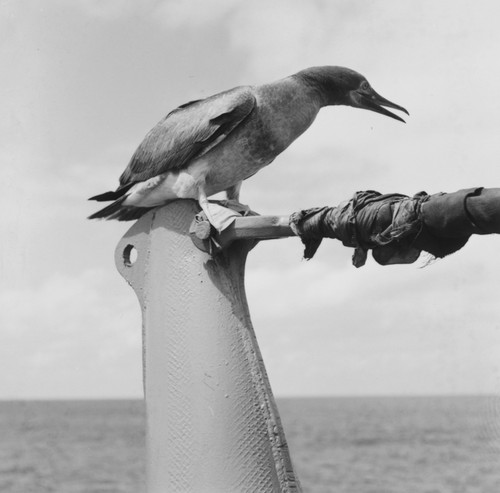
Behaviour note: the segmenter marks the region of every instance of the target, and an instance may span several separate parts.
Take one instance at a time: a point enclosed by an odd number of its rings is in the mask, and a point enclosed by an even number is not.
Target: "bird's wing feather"
[[[130,163],[120,178],[120,186],[135,182],[143,181],[171,170],[180,169],[188,165],[191,160],[203,155],[226,138],[252,111],[255,106],[256,102],[252,87],[238,87],[202,100],[192,101],[181,106],[171,112],[149,132],[132,157]]]

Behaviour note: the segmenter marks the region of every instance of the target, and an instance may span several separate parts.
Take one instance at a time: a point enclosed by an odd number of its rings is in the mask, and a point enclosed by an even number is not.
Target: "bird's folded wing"
[[[120,186],[146,180],[171,170],[180,169],[188,165],[190,161],[203,155],[226,138],[252,111],[255,106],[255,97],[251,87],[238,87],[208,98],[187,103],[172,111],[149,132],[132,157],[130,163],[120,178]]]

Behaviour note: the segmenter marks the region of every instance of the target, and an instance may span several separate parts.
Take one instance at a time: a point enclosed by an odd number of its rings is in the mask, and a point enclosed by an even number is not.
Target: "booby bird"
[[[320,66],[306,69],[278,81],[258,86],[240,86],[204,99],[188,102],[173,110],[149,132],[133,155],[127,167],[120,177],[118,189],[89,198],[98,201],[113,201],[113,203],[91,215],[88,219],[103,218],[123,221],[137,219],[150,209],[176,199],[196,199],[212,224],[220,230],[221,226],[214,218],[207,197],[225,190],[229,200],[238,200],[241,183],[269,164],[312,124],[320,109],[325,106],[344,105],[370,110],[404,122],[402,118],[387,110],[386,107],[399,110],[409,115],[407,110],[377,94],[364,76],[350,69],[336,66]]]

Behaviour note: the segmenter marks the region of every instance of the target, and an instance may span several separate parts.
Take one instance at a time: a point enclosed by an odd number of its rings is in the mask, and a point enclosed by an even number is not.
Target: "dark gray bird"
[[[207,197],[225,190],[229,199],[238,200],[241,183],[269,164],[311,125],[321,108],[332,105],[344,105],[371,110],[404,122],[401,118],[383,107],[389,107],[409,114],[406,109],[387,100],[375,92],[364,76],[348,68],[333,66],[321,66],[306,69],[278,81],[259,86],[241,86],[204,99],[189,102],[172,111],[149,132],[132,157],[130,163],[121,176],[117,190],[94,196],[90,200],[114,202],[88,218],[117,219],[123,221],[137,219],[150,209],[176,199],[196,199],[212,224],[220,229],[211,211]]]

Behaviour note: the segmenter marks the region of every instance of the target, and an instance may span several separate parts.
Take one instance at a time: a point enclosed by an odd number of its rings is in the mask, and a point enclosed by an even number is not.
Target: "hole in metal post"
[[[125,266],[129,267],[133,265],[137,260],[138,256],[138,253],[136,249],[133,245],[129,244],[125,248],[123,252],[123,259]]]

